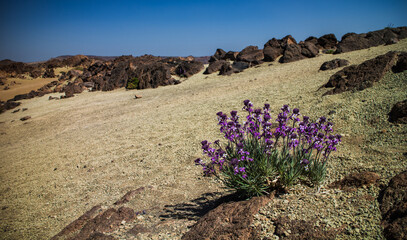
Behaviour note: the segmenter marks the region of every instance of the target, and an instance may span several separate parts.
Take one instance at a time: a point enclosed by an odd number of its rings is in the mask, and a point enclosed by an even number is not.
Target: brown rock
[[[301,54],[306,57],[308,58],[312,58],[318,55],[319,53],[319,49],[313,43],[309,42],[303,42],[305,43],[300,43],[301,49]]]
[[[228,76],[232,74],[233,72],[234,74],[234,70],[232,66],[229,62],[227,62],[223,64],[220,69],[219,74],[220,75],[226,75]]]
[[[352,190],[352,189],[361,187],[367,185],[375,184],[380,178],[380,177],[377,173],[365,171],[366,172],[354,173],[347,176],[343,179],[332,183],[328,186],[331,188],[337,188],[345,190]]]
[[[259,50],[257,46],[249,46],[245,48],[237,55],[237,61],[241,61],[248,62],[251,64],[258,64],[264,59],[264,55],[262,50]]]
[[[331,76],[327,84],[324,85],[324,87],[333,87],[335,88],[325,93],[324,95],[329,95],[334,94],[341,93],[345,91],[354,90],[360,91],[366,88],[371,87],[374,83],[379,81],[384,75],[394,64],[396,59],[397,53],[395,52],[389,52],[389,53],[382,55],[370,60],[368,60],[359,65],[354,65],[346,67],[340,71]]]
[[[17,102],[10,100],[6,102],[0,101],[0,113],[2,113],[7,110],[9,110],[15,108],[21,104],[20,102]]]
[[[268,203],[272,198],[266,196],[261,197],[255,197],[249,200],[236,202],[223,203],[202,217],[182,238],[183,240],[216,239],[256,239],[257,235],[256,230],[250,226],[253,221],[253,215],[257,213],[261,207]]]
[[[138,99],[143,97],[140,95],[135,95],[135,99]]]
[[[384,236],[388,239],[392,239],[401,240],[407,238],[407,171],[404,171],[392,178],[389,183],[381,192],[378,199],[382,216],[382,225],[384,229]]]
[[[217,49],[214,55],[213,55],[216,59],[220,60],[224,60],[224,58],[226,54],[226,52],[222,49]]]
[[[337,44],[338,42],[336,36],[333,34],[328,34],[321,36],[317,41],[319,46],[324,49],[330,49],[334,48]]]
[[[392,69],[393,72],[395,73],[399,73],[404,71],[407,70],[407,52],[402,52],[398,55],[398,59],[396,64]]]
[[[289,44],[284,51],[283,55],[280,59],[281,64],[282,63],[285,63],[297,61],[305,58],[306,57],[302,55],[302,49],[299,45],[295,44]]]
[[[206,69],[204,73],[205,74],[210,74],[216,72],[220,70],[222,66],[223,65],[227,63],[225,60],[218,60],[220,61],[211,62],[207,68]]]
[[[268,46],[263,49],[264,59],[264,61],[269,62],[275,61],[277,58],[283,54],[283,49],[274,47],[273,47]]]
[[[391,122],[398,123],[407,124],[407,98],[406,100],[398,102],[393,106],[389,114],[389,121]]]
[[[46,70],[43,75],[43,78],[55,78],[56,76],[54,70],[55,69],[50,68],[46,69]]]
[[[133,228],[128,231],[128,233],[132,234],[132,235],[136,236],[141,233],[151,232],[151,230],[150,229],[143,226],[144,225],[136,224]]]
[[[324,71],[326,70],[330,70],[345,66],[349,65],[349,61],[344,59],[336,59],[329,61],[325,62],[321,65],[320,70]]]
[[[176,72],[178,76],[181,76],[189,78],[190,77],[195,74],[199,73],[204,67],[204,64],[201,62],[194,61],[190,62],[184,61],[185,62],[181,62],[176,69]]]
[[[230,51],[226,53],[223,59],[223,60],[227,60],[234,61],[236,60],[237,56],[239,53],[239,52]]]
[[[32,118],[30,117],[32,116],[27,116],[20,118],[21,121],[25,121]]]

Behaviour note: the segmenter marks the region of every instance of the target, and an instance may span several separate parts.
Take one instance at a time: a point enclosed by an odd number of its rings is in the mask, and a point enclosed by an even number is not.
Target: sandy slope
[[[337,55],[322,55],[316,58],[286,64],[266,63],[231,76],[204,75],[199,73],[179,85],[134,91],[121,89],[110,92],[83,93],[69,99],[48,101],[48,96],[22,101],[21,108],[29,108],[24,112],[13,113],[9,111],[0,115],[0,168],[1,220],[0,237],[6,239],[43,239],[51,237],[72,221],[96,204],[111,204],[128,191],[143,186],[152,186],[152,190],[146,192],[129,204],[136,209],[145,209],[189,201],[207,192],[220,191],[219,185],[213,180],[200,178],[200,168],[193,165],[193,159],[201,156],[200,143],[203,139],[214,140],[220,138],[217,130],[215,114],[219,111],[241,110],[243,100],[250,99],[257,107],[268,101],[275,111],[287,102],[313,118],[328,113],[327,107],[335,106],[351,111],[358,108],[358,103],[347,102],[348,106],[338,106],[337,102],[345,103],[343,95],[320,97],[326,90],[318,90],[336,70],[319,72],[320,65],[324,62],[338,57],[347,59],[354,65],[392,50],[407,50],[407,39],[395,45],[379,47]],[[356,119],[338,119],[337,130],[348,134],[351,130],[348,123]],[[343,154],[355,152],[351,140],[346,140]],[[344,169],[332,171],[331,178],[340,177]],[[27,114],[33,118],[25,122],[18,120]],[[393,98],[405,98],[405,94],[400,93]],[[142,99],[134,99],[135,94],[143,95]],[[406,145],[399,145],[400,151],[405,150]]]

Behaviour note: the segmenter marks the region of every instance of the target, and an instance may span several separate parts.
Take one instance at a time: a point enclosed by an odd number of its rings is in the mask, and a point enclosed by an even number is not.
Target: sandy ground
[[[220,187],[214,180],[200,177],[201,169],[193,164],[193,160],[201,156],[200,143],[204,139],[213,140],[221,138],[216,123],[216,112],[221,111],[241,110],[243,100],[250,99],[258,108],[268,101],[275,112],[284,104],[289,104],[314,118],[328,113],[327,106],[334,106],[336,102],[346,102],[341,95],[321,97],[325,90],[317,90],[338,70],[318,71],[323,62],[340,57],[348,60],[354,65],[392,50],[407,50],[407,39],[395,45],[384,46],[338,55],[324,55],[314,58],[286,64],[266,63],[238,74],[226,76],[196,74],[179,85],[132,91],[121,89],[109,92],[86,92],[69,99],[48,101],[49,95],[24,101],[20,107],[29,109],[15,113],[8,111],[0,115],[0,198],[0,239],[46,239],[56,234],[69,223],[97,204],[111,204],[128,191],[143,186],[152,186],[151,190],[140,195],[132,204],[135,209],[145,209],[189,201],[209,192],[220,191]],[[337,127],[338,132],[351,132],[346,123],[355,119],[339,119]],[[359,103],[347,103],[350,110],[358,108]],[[27,115],[32,116],[30,120],[23,122],[18,119]],[[358,139],[353,138],[344,141],[350,146]],[[342,174],[343,170],[332,173],[334,179]],[[135,94],[142,95],[142,99],[134,99]],[[399,151],[405,150],[405,146],[401,144]]]

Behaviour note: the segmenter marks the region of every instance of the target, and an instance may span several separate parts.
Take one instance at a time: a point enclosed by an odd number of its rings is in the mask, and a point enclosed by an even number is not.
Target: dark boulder
[[[406,100],[398,102],[393,106],[389,114],[389,121],[391,122],[398,123],[407,124],[407,98]]]
[[[340,71],[334,74],[324,86],[328,88],[334,87],[334,89],[328,91],[323,95],[327,95],[341,93],[345,91],[355,90],[360,91],[366,88],[371,87],[374,83],[379,81],[384,75],[394,64],[396,60],[397,54],[396,52],[389,52],[389,53],[382,55],[370,60],[368,60],[359,65],[354,65],[346,67]]]
[[[228,76],[232,74],[233,72],[234,74],[234,70],[232,66],[229,62],[225,62],[227,63],[224,63],[221,67],[219,71],[219,75],[226,75]]]
[[[83,90],[82,86],[84,85],[82,84],[77,84],[70,82],[72,83],[67,83],[69,84],[65,86],[63,90],[65,92],[65,96],[60,97],[63,98],[69,98],[74,96],[74,94],[79,93],[81,93]]]
[[[17,102],[9,100],[9,101],[6,102],[0,101],[0,113],[2,113],[6,111],[7,110],[13,109],[20,105],[22,103],[18,102]]]
[[[273,48],[277,48],[282,49],[281,45],[282,41],[283,40],[279,40],[275,38],[270,39],[266,44],[265,42],[264,48],[270,47]]]
[[[226,53],[223,59],[223,60],[227,60],[234,61],[237,59],[237,56],[239,53],[240,52],[230,51]]]
[[[329,49],[334,48],[337,44],[338,42],[336,36],[333,34],[328,34],[321,36],[317,41],[319,46],[324,49]]]
[[[207,68],[206,69],[204,73],[205,74],[209,74],[219,71],[221,69],[222,65],[226,64],[227,62],[223,60],[218,60],[220,61],[211,62]]]
[[[241,72],[246,69],[250,67],[249,63],[245,62],[237,61],[233,63],[232,66],[234,70],[235,73],[240,72]]]
[[[184,61],[180,63],[176,69],[176,74],[179,76],[187,77],[187,78],[192,76],[192,75],[196,74],[201,71],[204,67],[204,65],[202,62],[194,61],[189,62],[185,61]]]
[[[283,54],[283,49],[279,48],[271,47],[268,46],[263,49],[264,59],[264,61],[269,62],[275,61],[277,58]]]
[[[318,38],[314,37],[315,36],[311,36],[307,38],[304,42],[308,42],[312,43],[319,48],[322,47],[318,45]]]
[[[297,45],[297,41],[290,35],[285,36],[283,39],[282,39],[278,42],[280,42],[280,46],[284,49],[285,49],[290,45]]]
[[[333,59],[333,60],[325,62],[321,65],[320,70],[324,71],[326,70],[330,70],[349,65],[349,61],[344,59]]]
[[[295,44],[289,44],[285,49],[283,55],[280,59],[280,62],[283,63],[287,63],[297,61],[305,58],[306,57],[302,55],[302,49],[299,45]]]
[[[363,49],[371,47],[370,46],[369,40],[356,33],[346,33],[342,38],[340,42],[337,46],[335,53],[336,54],[358,50]]]
[[[302,42],[304,43],[300,43],[301,50],[301,54],[306,57],[308,58],[312,58],[318,55],[319,53],[319,49],[313,43],[309,42]]]
[[[383,232],[386,239],[392,239],[401,240],[407,238],[407,171],[404,171],[392,178],[387,186],[383,188],[379,195],[378,201],[380,204],[380,208],[382,216],[382,225],[384,230]]]
[[[245,48],[237,55],[237,61],[242,61],[247,62],[251,64],[259,64],[264,59],[264,55],[262,50],[259,50],[257,46],[249,46]]]
[[[131,79],[133,75],[139,79],[138,89],[152,88],[156,88],[159,86],[163,86],[176,84],[176,82],[171,76],[169,67],[162,63],[157,62],[153,63],[139,66],[134,70],[134,74],[130,72],[128,75]],[[112,74],[113,76],[113,71]]]
[[[47,69],[46,69],[42,77],[45,78],[55,78],[56,76],[54,70],[55,69],[49,68]]]
[[[224,60],[224,58],[226,54],[226,52],[222,49],[217,49],[214,55],[213,55],[216,59],[220,60]]]
[[[407,70],[407,52],[403,52],[398,55],[398,59],[396,64],[392,69],[393,72],[395,73],[399,73],[404,71]]]
[[[217,57],[211,56],[210,55],[210,59],[207,61],[210,63],[215,62],[221,60],[216,58]]]

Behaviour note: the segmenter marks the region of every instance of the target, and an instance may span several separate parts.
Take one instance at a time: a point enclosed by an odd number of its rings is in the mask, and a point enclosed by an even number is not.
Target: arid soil
[[[391,177],[407,168],[407,161],[403,153],[407,152],[407,125],[389,123],[387,114],[395,103],[407,98],[407,73],[389,73],[377,84],[360,92],[351,92],[321,97],[327,90],[319,88],[328,81],[330,76],[342,68],[325,71],[318,71],[322,63],[339,57],[347,60],[352,64],[358,64],[392,50],[407,51],[407,41],[402,39],[399,43],[335,55],[327,54],[291,63],[265,63],[237,74],[226,76],[196,74],[178,85],[132,91],[120,89],[109,92],[85,92],[68,99],[48,101],[48,97],[61,95],[53,94],[22,101],[20,107],[28,110],[14,113],[8,111],[0,115],[0,223],[0,239],[47,239],[55,235],[68,224],[96,205],[111,205],[129,191],[143,186],[147,189],[125,205],[137,210],[147,212],[134,221],[139,224],[159,223],[166,226],[162,231],[131,236],[121,231],[111,234],[125,239],[179,239],[197,219],[193,211],[188,212],[188,204],[199,203],[204,204],[206,198],[213,198],[226,192],[214,179],[202,177],[200,167],[195,166],[193,160],[201,156],[200,142],[206,139],[212,141],[222,137],[218,132],[216,117],[218,111],[228,112],[235,110],[241,111],[243,100],[250,99],[258,108],[267,102],[276,114],[283,103],[299,108],[302,113],[314,118],[325,115],[335,123],[335,130],[344,136],[344,141],[332,157],[328,170],[327,185],[353,172],[365,170],[376,171],[382,178],[379,184],[386,184]],[[336,228],[345,227],[338,239],[382,239],[377,198],[379,186],[363,188],[351,193],[324,188],[317,195],[314,189],[296,185],[289,194],[275,199],[260,211],[255,224],[262,227],[264,237],[274,238],[272,220],[284,213],[292,219],[310,219],[314,216],[329,219],[323,223]],[[18,119],[28,115],[32,118],[23,122]],[[369,201],[361,197],[370,194]],[[135,100],[134,94],[143,96]]]

